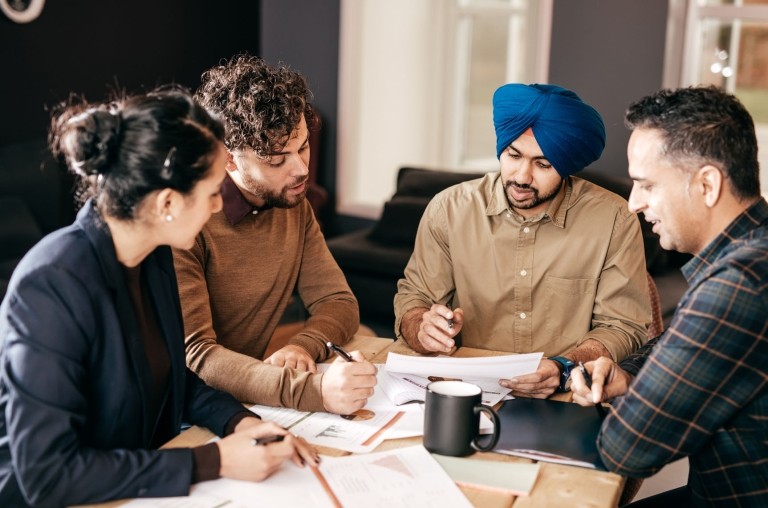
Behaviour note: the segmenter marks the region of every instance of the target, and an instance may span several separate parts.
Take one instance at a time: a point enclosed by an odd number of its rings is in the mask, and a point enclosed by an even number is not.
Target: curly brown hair
[[[203,83],[196,93],[196,98],[208,109],[221,117],[227,123],[225,144],[228,150],[253,149],[259,158],[267,158],[273,153],[278,152],[285,146],[304,115],[309,129],[316,128],[319,120],[310,102],[312,95],[303,76],[283,65],[272,67],[260,58],[245,53],[239,54],[202,74]]]

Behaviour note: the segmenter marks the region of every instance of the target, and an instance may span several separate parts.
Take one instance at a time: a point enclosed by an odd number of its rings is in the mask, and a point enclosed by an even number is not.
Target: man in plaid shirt
[[[625,122],[632,131],[628,147],[629,173],[635,183],[629,201],[630,210],[642,213],[660,239],[661,247],[695,255],[682,269],[689,286],[667,331],[618,365],[606,357],[587,364],[593,383],[590,390],[577,368],[573,378],[574,401],[586,405],[617,398],[598,436],[598,448],[607,469],[629,477],[650,477],[666,464],[687,456],[691,467],[687,486],[634,504],[646,506],[768,506],[768,204],[760,195],[757,143],[752,118],[737,98],[715,87],[695,87],[673,90],[663,90],[630,105]]]

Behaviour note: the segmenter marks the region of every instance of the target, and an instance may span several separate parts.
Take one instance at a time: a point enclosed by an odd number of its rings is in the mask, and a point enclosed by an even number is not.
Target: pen
[[[271,436],[267,436],[259,438],[252,439],[252,445],[254,446],[277,442],[283,442],[285,435],[273,435]]]
[[[329,341],[326,344],[328,348],[348,362],[353,362],[355,361],[350,354],[343,349],[339,346]]]
[[[591,389],[592,383],[591,376],[584,366],[583,362],[579,361],[579,366],[582,374],[585,380],[587,387]],[[595,407],[601,419],[602,419],[606,416],[606,412],[604,408],[601,403],[597,402],[595,405]]]

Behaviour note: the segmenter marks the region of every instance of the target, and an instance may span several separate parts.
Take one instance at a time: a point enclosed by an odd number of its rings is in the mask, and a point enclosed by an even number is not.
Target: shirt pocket
[[[542,326],[545,336],[541,338],[552,345],[547,350],[556,350],[560,354],[573,347],[580,338],[591,329],[592,320],[597,284],[599,279],[565,278],[546,275],[545,280],[545,288],[544,321]]]

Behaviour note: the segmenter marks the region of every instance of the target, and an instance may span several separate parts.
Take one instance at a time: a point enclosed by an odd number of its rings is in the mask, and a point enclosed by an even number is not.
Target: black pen
[[[353,362],[355,361],[351,355],[339,346],[329,341],[326,344],[328,348],[348,362]]]
[[[585,380],[587,387],[591,389],[592,383],[591,376],[584,366],[583,362],[579,361],[579,366],[582,374]],[[605,409],[599,401],[595,405],[597,412],[602,420],[606,415]]]
[[[252,446],[262,445],[269,444],[267,443],[282,442],[286,436],[282,435],[270,435],[272,436],[267,436],[259,438],[252,439]]]

